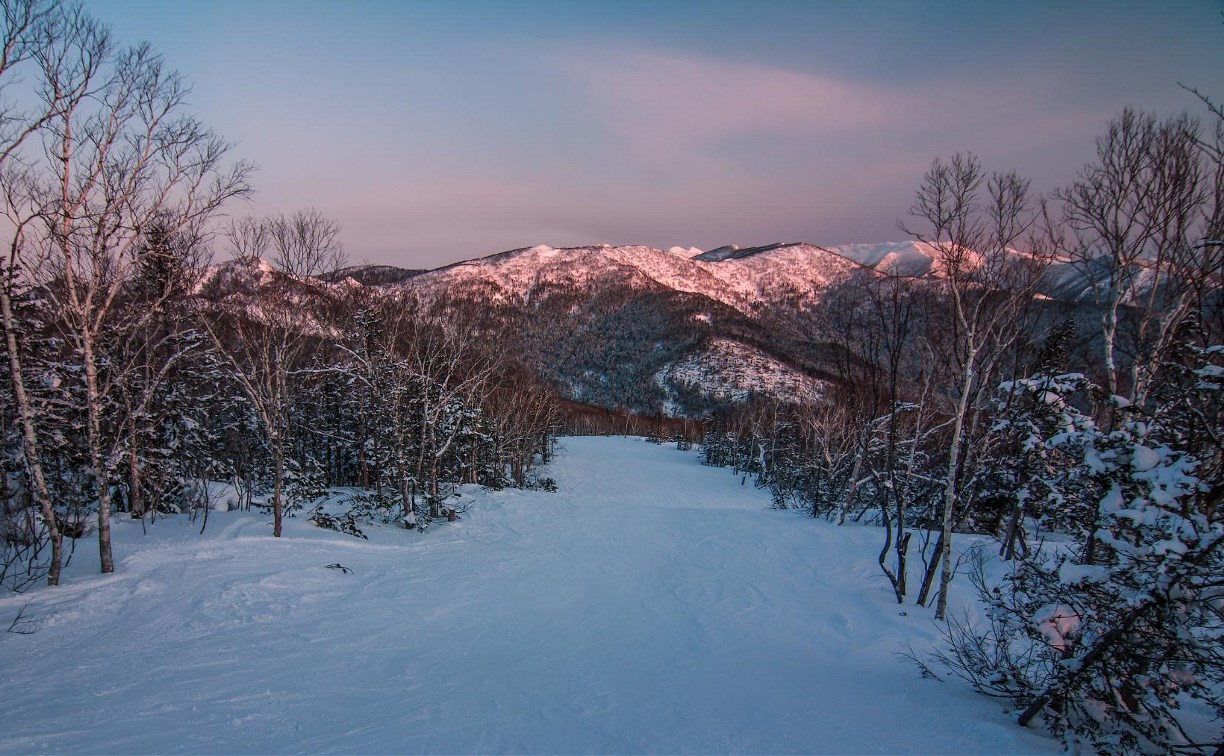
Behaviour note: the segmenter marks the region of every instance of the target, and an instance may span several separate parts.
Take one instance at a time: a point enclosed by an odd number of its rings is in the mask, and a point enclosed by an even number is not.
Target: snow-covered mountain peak
[[[703,254],[702,250],[696,247],[687,247],[673,246],[668,249],[668,253],[687,259],[691,259],[699,256]]]
[[[835,246],[831,250],[848,259],[886,274],[900,276],[924,276],[931,272],[934,263],[938,256],[938,250],[933,246],[919,241],[910,240],[898,242],[889,242],[873,244],[850,244]]]
[[[613,281],[632,288],[669,290],[702,295],[750,315],[782,302],[817,301],[828,287],[864,270],[887,275],[922,278],[943,276],[945,262],[937,246],[914,240],[826,247],[800,242],[781,242],[749,247],[728,245],[705,251],[692,247],[675,247],[665,250],[639,245],[593,245],[558,248],[543,244],[511,250],[482,258],[462,262],[403,279],[398,285],[410,288],[428,300],[436,293],[465,296],[486,301],[525,302],[543,287],[562,287],[586,292]],[[967,268],[975,267],[980,258],[970,253]]]
[[[777,300],[817,299],[825,288],[890,254],[910,249],[909,255],[920,255],[910,242],[891,245],[854,245],[833,250],[801,242],[781,242],[754,247],[724,246],[705,252],[695,248],[672,248],[666,251],[642,245],[609,246],[605,244],[563,248],[539,245],[517,249],[427,272],[403,282],[428,299],[433,291],[453,293],[465,290],[487,301],[527,301],[540,286],[559,286],[588,290],[600,282],[614,280],[635,288],[657,288],[702,295],[749,315]],[[926,270],[916,263],[908,266],[920,274]],[[861,264],[855,256],[869,259]]]
[[[456,291],[467,286],[487,298],[503,301],[525,301],[533,289],[543,285],[589,288],[601,281],[616,280],[635,288],[651,287],[703,294],[723,303],[740,306],[742,297],[719,276],[686,256],[646,246],[613,246],[601,244],[581,247],[559,248],[541,245],[514,250],[441,268],[407,280],[404,284],[428,297],[432,290]]]
[[[282,275],[268,262],[260,258],[234,258],[210,266],[204,271],[195,288],[197,293],[207,286],[218,283],[226,286],[250,290],[255,290]]]

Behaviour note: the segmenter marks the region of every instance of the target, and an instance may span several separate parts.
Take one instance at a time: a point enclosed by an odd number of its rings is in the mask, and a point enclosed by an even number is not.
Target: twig
[[[27,601],[22,607],[8,628],[7,632],[23,635],[28,635],[36,633],[39,629],[39,619],[34,619],[26,618],[25,613],[31,601]]]

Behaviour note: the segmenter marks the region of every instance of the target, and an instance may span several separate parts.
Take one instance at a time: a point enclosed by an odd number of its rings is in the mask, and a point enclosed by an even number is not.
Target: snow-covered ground
[[[35,634],[0,633],[0,752],[653,752],[1021,753],[1058,751],[1058,743],[1017,726],[1001,707],[958,684],[929,681],[894,656],[908,638],[922,648],[938,635],[926,609],[896,606],[873,561],[880,533],[872,528],[836,527],[767,508],[769,498],[724,470],[701,467],[695,455],[633,439],[570,438],[553,468],[560,492],[467,492],[472,505],[462,520],[420,533],[369,527],[367,542],[290,520],[283,539],[272,540],[267,519],[252,513],[214,513],[204,536],[184,520],[161,520],[143,537],[138,523],[116,521],[118,573],[96,577],[96,556],[82,541],[63,586],[0,599],[2,627],[22,609],[39,623]]]
[[[747,402],[754,394],[774,397],[783,401],[798,403],[815,401],[829,390],[826,383],[809,377],[752,346],[729,339],[717,338],[709,341],[702,350],[691,353],[681,360],[664,366],[655,375],[655,383],[667,391],[670,383],[684,385],[720,400],[740,403]],[[664,409],[680,416],[682,408],[673,401]]]

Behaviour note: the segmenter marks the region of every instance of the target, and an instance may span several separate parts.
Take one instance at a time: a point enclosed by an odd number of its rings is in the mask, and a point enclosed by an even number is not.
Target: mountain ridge
[[[565,398],[611,408],[626,407],[644,413],[694,417],[762,395],[784,401],[817,401],[829,391],[835,348],[821,325],[823,297],[837,287],[860,275],[936,281],[942,272],[937,248],[918,240],[827,247],[801,242],[777,242],[749,247],[728,245],[707,251],[675,247],[665,250],[643,245],[525,246],[424,271],[382,265],[351,266],[313,280],[321,291],[360,287],[383,296],[401,297],[435,316],[446,317],[457,307],[474,308],[502,348],[512,348]],[[251,294],[273,284],[280,275],[263,263],[210,276],[247,286]],[[1050,293],[1082,299],[1085,289],[1068,264]]]

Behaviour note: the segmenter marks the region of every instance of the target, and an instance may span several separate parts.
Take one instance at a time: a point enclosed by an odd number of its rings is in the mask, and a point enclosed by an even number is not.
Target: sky
[[[122,43],[148,42],[193,84],[192,112],[234,144],[233,156],[258,164],[253,199],[227,207],[231,215],[270,215],[313,206],[339,223],[350,261],[427,268],[529,245],[643,244],[662,248],[799,241],[829,245],[897,240],[920,177],[935,157],[975,152],[988,170],[1018,171],[1044,192],[1072,181],[1110,118],[1129,105],[1165,114],[1203,111],[1181,82],[1224,101],[1224,0],[901,1],[525,0],[429,2],[425,0],[84,0]]]

